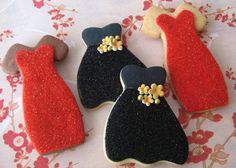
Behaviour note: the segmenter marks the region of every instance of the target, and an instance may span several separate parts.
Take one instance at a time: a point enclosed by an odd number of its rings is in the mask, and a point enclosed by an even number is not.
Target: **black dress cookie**
[[[138,65],[142,67],[145,67],[143,63],[131,53],[128,49],[123,46],[120,38],[121,32],[121,26],[117,23],[113,23],[115,24],[110,24],[102,28],[88,28],[83,31],[82,37],[88,47],[80,65],[77,76],[77,85],[79,93],[80,98],[83,105],[88,108],[94,108],[100,105],[105,102],[110,101],[115,101],[123,90],[120,83],[120,79],[119,75],[122,68],[127,65]]]
[[[186,136],[182,128],[170,107],[163,96],[164,96],[163,87],[166,77],[166,73],[164,69],[160,67],[143,68],[133,65],[128,65],[121,70],[121,81],[124,88],[123,92],[116,102],[108,118],[105,131],[104,144],[105,154],[108,159],[114,163],[118,164],[130,162],[135,162],[146,165],[149,165],[159,161],[167,161],[182,165],[187,160],[188,152],[188,144]]]

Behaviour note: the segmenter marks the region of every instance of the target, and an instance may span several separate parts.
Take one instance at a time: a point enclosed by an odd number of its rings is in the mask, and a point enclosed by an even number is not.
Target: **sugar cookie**
[[[161,15],[164,14],[174,17],[175,17],[184,10],[187,10],[192,12],[194,16],[194,20],[195,30],[198,31],[202,31],[204,28],[206,24],[206,19],[197,9],[192,6],[188,4],[183,2],[177,7],[174,13],[172,13],[158,6],[154,6],[150,7],[146,14],[145,14],[143,22],[142,31],[149,36],[153,38],[160,38],[161,33],[162,31],[158,25],[156,23],[156,18]]]
[[[104,103],[110,101],[114,102],[118,97],[122,91],[122,87],[120,83],[119,75],[122,68],[127,65],[137,65],[145,67],[143,63],[129,51],[126,47],[122,45],[122,42],[120,38],[121,34],[121,27],[119,23],[114,23],[106,26],[102,28],[98,28],[92,27],[85,29],[82,34],[82,37],[88,48],[87,49],[83,57],[78,71],[77,80],[78,90],[81,101],[83,105],[87,108],[95,108]]]
[[[70,90],[63,80],[58,74],[53,65],[53,48],[48,45],[40,45],[35,51],[27,50],[21,50],[16,53],[16,62],[20,69],[21,73],[23,76],[23,105],[24,117],[27,131],[34,147],[41,154],[45,154],[57,151],[83,143],[85,137],[82,118],[80,111],[75,98]]]
[[[150,165],[160,161],[166,161],[179,164],[183,164],[187,160],[188,154],[188,144],[186,136],[182,128],[170,107],[164,97],[163,86],[165,83],[166,77],[166,73],[164,69],[160,67],[143,68],[133,65],[128,65],[121,70],[121,80],[124,90],[118,99],[115,103],[107,120],[107,123],[105,128],[104,149],[107,159],[115,164],[122,164],[132,162],[138,163],[144,165]]]
[[[15,44],[9,48],[3,60],[2,67],[4,72],[11,74],[17,73],[19,71],[17,65],[15,61],[16,53],[18,51],[25,49],[33,51],[34,50],[40,46],[42,44],[47,44],[51,45],[54,49],[55,53],[54,54],[54,59],[58,61],[59,61],[63,59],[67,56],[69,50],[67,45],[62,41],[50,35],[44,35],[35,47],[30,47],[20,44]]]
[[[165,63],[173,91],[181,104],[186,111],[190,113],[207,111],[228,104],[228,96],[227,89],[221,69],[211,53],[201,41],[195,31],[199,31],[203,29],[206,22],[204,18],[198,10],[187,4],[181,4],[174,13],[174,17],[169,14],[162,14],[157,17],[156,18],[157,31],[161,32],[161,36],[164,42],[165,50]]]

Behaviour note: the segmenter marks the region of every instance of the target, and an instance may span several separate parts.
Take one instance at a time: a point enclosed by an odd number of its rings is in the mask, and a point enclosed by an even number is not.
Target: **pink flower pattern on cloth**
[[[8,131],[7,133],[3,135],[4,143],[14,150],[14,151],[18,151],[22,149],[22,148],[27,146],[28,144],[27,136],[25,132],[16,133],[12,131]]]

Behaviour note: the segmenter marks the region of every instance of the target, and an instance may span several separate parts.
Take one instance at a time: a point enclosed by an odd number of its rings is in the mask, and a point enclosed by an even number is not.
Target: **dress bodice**
[[[126,65],[121,71],[121,77],[124,89],[136,89],[142,84],[150,85],[153,83],[164,85],[166,78],[166,71],[161,67],[155,67],[145,68],[135,65]]]
[[[48,74],[50,74],[50,72],[55,71],[53,67],[53,52],[54,54],[53,48],[49,45],[40,45],[35,51],[27,50],[21,50],[16,53],[16,61],[18,65],[19,66],[20,66],[21,73],[23,74],[24,78],[28,78],[28,77],[32,78],[34,77],[38,78],[38,76],[40,73]],[[43,73],[45,72],[47,72],[47,73]]]
[[[102,39],[106,37],[107,36],[117,36],[115,35],[121,36],[121,28],[120,24],[116,23],[112,23],[102,28],[94,27],[90,27],[86,29],[82,32],[82,37],[84,41],[88,47],[98,45],[101,43]]]

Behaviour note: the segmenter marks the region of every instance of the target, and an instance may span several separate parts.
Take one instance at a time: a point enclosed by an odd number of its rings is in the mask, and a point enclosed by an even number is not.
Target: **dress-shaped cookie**
[[[23,76],[23,106],[24,116],[27,132],[28,133],[33,145],[40,154],[45,154],[77,145],[83,143],[84,139],[84,132],[83,123],[80,111],[75,98],[69,88],[58,74],[53,65],[53,48],[48,45],[42,45],[34,51],[26,50],[21,50],[16,53],[16,62]]]
[[[83,31],[82,37],[88,47],[85,54],[82,59],[78,72],[77,81],[79,95],[82,103],[86,108],[94,108],[100,105],[105,102],[112,101],[114,102],[122,92],[122,87],[120,83],[120,79],[119,75],[122,68],[127,65],[138,65],[144,68],[144,64],[129,51],[126,47],[122,46],[121,50],[117,49],[117,51],[108,51],[101,54],[98,50],[99,45],[105,40],[105,37],[114,36],[121,36],[121,26],[116,23],[105,26],[104,28],[88,28]]]
[[[9,74],[19,73],[18,72],[19,70],[16,63],[16,52],[22,50],[29,50],[33,51],[37,48],[42,44],[46,44],[52,46],[54,50],[54,60],[59,61],[63,60],[67,55],[69,50],[69,49],[66,43],[65,44],[62,40],[58,39],[57,38],[50,35],[44,35],[40,40],[34,47],[30,47],[19,43],[15,44],[9,48],[4,58],[2,63],[2,67],[3,71]]]
[[[112,162],[116,164],[121,164],[131,162],[139,163],[145,165],[149,165],[159,161],[167,161],[182,165],[186,161],[188,154],[188,144],[186,136],[176,117],[163,96],[162,85],[164,85],[166,78],[166,73],[164,69],[160,67],[143,68],[131,65],[123,68],[121,72],[121,81],[125,89],[114,105],[108,118],[105,130],[104,147],[106,157]]]
[[[171,16],[165,14],[161,15],[157,18],[157,25],[162,29],[163,33],[163,38],[165,42],[166,58],[166,62],[167,68],[173,89],[177,97],[184,108],[188,112],[201,112],[216,108],[222,106],[226,105],[228,102],[228,96],[226,84],[222,73],[220,68],[218,64],[211,53],[206,46],[202,43],[200,39],[196,33],[194,25],[194,17],[193,13],[187,10],[183,10],[175,19]]]

